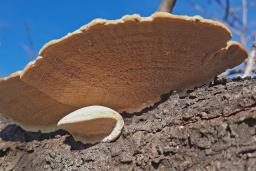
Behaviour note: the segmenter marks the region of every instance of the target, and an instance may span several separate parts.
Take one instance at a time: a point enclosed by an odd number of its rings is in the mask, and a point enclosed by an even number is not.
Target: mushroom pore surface
[[[118,20],[105,20],[97,19],[75,31],[60,39],[49,42],[42,48],[37,59],[26,67],[21,79],[28,84],[39,89],[41,91],[59,102],[80,108],[85,106],[96,105],[100,105],[109,107],[119,112],[137,112],[147,107],[160,100],[160,95],[170,92],[172,90],[182,90],[203,84],[226,70],[239,64],[247,57],[247,53],[239,43],[233,42],[227,42],[231,39],[231,34],[228,28],[219,22],[203,19],[198,17],[178,16],[160,12],[156,13],[149,17],[141,17],[137,15],[126,16]]]
[[[71,112],[77,108],[71,106],[62,104],[53,99],[47,95],[41,92],[37,89],[33,87],[28,85],[20,80],[20,76],[21,72],[17,72],[12,74],[8,77],[0,79],[0,112],[2,115],[11,119],[17,123],[22,127],[27,130],[32,131],[36,131],[40,130],[43,132],[48,132],[53,131],[57,129],[57,123],[62,117]]]

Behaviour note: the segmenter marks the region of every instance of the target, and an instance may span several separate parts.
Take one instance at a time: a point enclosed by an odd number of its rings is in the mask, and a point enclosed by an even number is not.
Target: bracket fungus
[[[28,84],[36,88],[60,102],[81,108],[82,107],[92,105],[99,105],[106,106],[121,112],[125,111],[130,112],[139,111],[144,108],[159,100],[161,94],[167,93],[171,90],[182,90],[188,87],[202,84],[228,69],[241,63],[247,55],[246,51],[239,44],[227,43],[231,39],[231,34],[228,28],[224,25],[215,21],[203,19],[199,17],[176,16],[168,13],[158,12],[149,17],[144,18],[137,15],[130,15],[118,20],[105,20],[97,19],[75,31],[60,39],[49,42],[42,48],[36,61],[26,67],[21,79]],[[228,51],[234,51],[231,56],[227,57]]]
[[[48,132],[53,131],[57,129],[57,124],[58,120],[67,114],[75,110],[76,108],[68,105],[62,104],[41,92],[37,89],[24,83],[20,78],[21,71],[9,75],[11,76],[4,78],[0,78],[0,113],[5,116],[11,119],[23,128],[30,131],[37,131]]]
[[[89,143],[87,142],[93,143],[101,141],[104,142],[109,142],[115,140],[119,136],[122,129],[124,125],[124,121],[121,115],[115,111],[109,108],[102,106],[88,106],[90,107],[85,107],[77,110],[69,114],[63,118],[58,122],[58,127],[62,128],[66,130],[71,133],[75,140],[82,141],[80,142]]]
[[[231,37],[231,32],[225,25],[219,22],[202,18],[197,16],[193,17],[185,16],[176,16],[168,13],[158,12],[149,17],[141,17],[138,15],[129,15],[117,20],[109,20],[97,19],[75,31],[60,39],[51,41],[45,45],[40,51],[37,59],[26,66],[20,77],[23,84],[32,88],[36,91],[43,94],[49,98],[49,104],[57,103],[69,108],[65,115],[69,113],[70,109],[74,109],[88,110],[82,107],[95,105],[106,106],[118,112],[136,112],[155,103],[160,100],[160,96],[173,90],[181,91],[185,89],[204,84],[227,69],[235,66],[243,62],[248,55],[245,49],[237,42],[230,41]],[[16,106],[16,108],[22,108],[12,113],[12,107],[16,104],[10,101],[6,103],[4,110],[0,109],[0,112],[15,118],[20,115],[25,116],[23,106]],[[49,112],[53,117],[48,118],[49,123],[57,123],[57,118],[61,119],[65,110],[59,109]],[[87,130],[98,130],[89,122],[75,122],[71,124],[75,127],[81,127],[83,123]],[[58,124],[71,132],[87,136],[87,133],[76,132],[70,127],[64,124],[65,118]],[[34,117],[44,119],[43,115],[27,110],[28,116],[33,113]],[[77,111],[64,118],[84,116]],[[24,118],[17,121],[22,123],[28,120]],[[0,94],[5,94],[4,89],[0,89]],[[40,99],[35,95],[32,100]],[[38,126],[42,126],[42,122],[37,122]],[[22,95],[17,101],[22,101]],[[92,110],[89,116],[94,116]],[[0,88],[4,82],[0,81]],[[95,118],[99,115],[96,111]],[[106,122],[112,122],[107,119]],[[19,89],[19,85],[15,89]],[[76,126],[75,123],[80,123]],[[7,85],[5,89],[9,88]]]

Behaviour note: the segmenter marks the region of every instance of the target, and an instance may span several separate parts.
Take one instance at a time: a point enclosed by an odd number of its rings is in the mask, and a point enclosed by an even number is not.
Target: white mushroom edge
[[[124,121],[121,115],[117,112],[107,107],[102,106],[98,106],[94,105],[96,106],[90,106],[82,108],[79,109],[67,115],[60,120],[57,125],[58,127],[63,129],[67,131],[72,135],[74,139],[80,141],[84,143],[96,143],[94,140],[86,139],[86,132],[85,132],[80,135],[76,134],[69,129],[68,126],[70,124],[74,124],[89,121],[87,122],[92,121],[98,119],[112,119],[116,121],[114,126],[110,134],[102,139],[101,142],[111,142],[117,139],[120,135],[124,126]],[[86,127],[86,123],[84,126]]]

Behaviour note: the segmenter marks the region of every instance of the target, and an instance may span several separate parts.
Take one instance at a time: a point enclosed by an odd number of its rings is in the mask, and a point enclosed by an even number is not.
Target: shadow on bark
[[[93,144],[83,144],[82,142],[76,141],[74,140],[72,136],[68,136],[63,143],[69,145],[71,148],[71,150],[83,150],[91,147],[95,145]]]
[[[26,131],[24,130],[20,127],[14,124],[9,124],[11,125],[7,125],[4,129],[2,129],[0,133],[0,137],[2,140],[9,141],[30,142],[34,140],[41,141],[47,139],[51,139],[57,136],[58,135],[62,136],[69,133],[62,130],[60,130],[53,132],[49,133],[33,132]]]
[[[0,138],[5,141],[20,142],[31,142],[35,140],[38,141],[42,141],[48,139],[52,139],[56,137],[57,136],[63,136],[67,135],[66,140],[65,138],[64,144],[66,144],[70,146],[71,148],[71,150],[80,150],[88,148],[94,145],[90,144],[84,144],[80,142],[74,140],[72,136],[67,132],[63,130],[59,130],[54,132],[49,133],[33,132],[26,131],[24,130],[20,127],[14,124],[9,124],[11,125],[7,125],[0,133]]]

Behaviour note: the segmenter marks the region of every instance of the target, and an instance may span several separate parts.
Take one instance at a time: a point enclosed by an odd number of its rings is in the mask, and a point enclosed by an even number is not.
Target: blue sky
[[[123,16],[123,15],[137,13],[143,16],[147,16],[157,10],[160,0],[109,0],[105,1],[101,0],[94,0],[90,1],[82,0],[0,0],[0,77],[6,76],[13,72],[23,69],[28,62],[34,58],[29,56],[26,49],[30,46],[30,39],[33,40],[33,51],[37,53],[43,44],[53,39],[59,38],[89,22],[94,18],[117,19]],[[223,13],[217,5],[213,3],[209,5],[206,0],[196,0],[204,9],[203,14],[191,6],[192,0],[178,0],[173,14],[188,15],[201,15],[207,18],[217,18],[223,15]],[[249,18],[256,18],[256,14],[249,12]],[[26,28],[29,29],[30,36],[26,31]],[[240,0],[235,1],[231,1],[237,4]],[[235,39],[239,39],[236,36]]]

